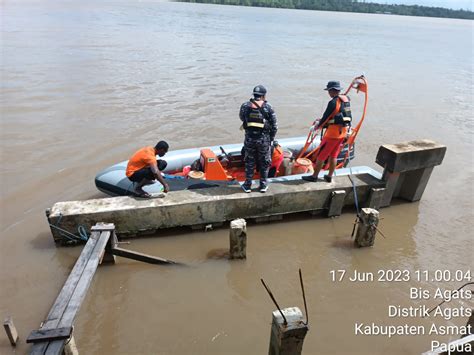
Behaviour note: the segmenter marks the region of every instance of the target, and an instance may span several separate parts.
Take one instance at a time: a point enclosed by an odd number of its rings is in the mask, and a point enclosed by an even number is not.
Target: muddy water
[[[395,337],[355,335],[354,323],[397,325],[463,325],[467,317],[429,319],[389,317],[388,306],[434,306],[440,300],[414,300],[409,297],[410,286],[430,290],[459,288],[459,281],[416,281],[415,270],[473,270],[473,167],[473,115],[472,23],[467,21],[150,2],[58,2],[4,1],[1,6],[1,187],[0,316],[13,315],[22,340],[42,321],[80,252],[80,248],[55,248],[43,212],[55,202],[104,196],[94,188],[93,177],[98,170],[125,159],[137,148],[166,138],[173,149],[242,141],[237,114],[240,103],[248,98],[253,85],[263,82],[279,117],[279,137],[304,135],[310,122],[323,110],[328,98],[322,89],[328,80],[339,79],[346,85],[353,76],[363,73],[369,78],[370,99],[368,116],[357,146],[356,164],[373,166],[378,145],[428,137],[449,146],[443,165],[435,169],[421,203],[398,204],[382,211],[381,227],[387,239],[379,238],[374,249],[353,250],[350,239],[354,210],[335,220],[295,217],[278,223],[249,226],[248,261],[230,263],[219,258],[228,243],[228,230],[174,234],[132,241],[132,249],[187,262],[191,267],[171,268],[152,266],[121,259],[117,265],[99,269],[76,322],[76,340],[82,354],[259,354],[267,352],[273,306],[258,279],[265,278],[282,306],[303,306],[296,271],[303,268],[311,328],[304,343],[305,354],[415,354],[430,349],[431,340],[447,341],[459,336],[416,335]],[[381,269],[407,269],[411,280],[400,282],[332,282],[330,270],[376,272]],[[13,353],[5,337],[0,337],[0,354]],[[474,306],[470,300],[452,302],[449,307]],[[28,348],[22,341],[16,353],[25,353]],[[360,106],[360,98],[353,97],[355,112]]]

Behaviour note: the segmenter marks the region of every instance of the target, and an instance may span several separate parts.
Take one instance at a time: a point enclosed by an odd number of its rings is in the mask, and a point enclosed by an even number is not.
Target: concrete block
[[[362,208],[359,216],[360,218],[354,242],[356,246],[361,247],[373,246],[375,239],[376,229],[378,225],[379,219],[379,213],[377,210],[370,208]]]
[[[50,224],[55,225],[71,233],[77,233],[78,224],[88,228],[99,222],[106,221],[115,225],[117,236],[136,236],[153,233],[161,229],[195,225],[204,226],[211,224],[222,223],[240,218],[257,218],[309,211],[327,210],[333,191],[346,191],[345,205],[354,205],[351,183],[347,176],[336,176],[331,184],[321,183],[310,183],[299,180],[272,183],[268,192],[264,194],[258,193],[244,194],[239,186],[220,187],[197,190],[172,191],[164,198],[143,200],[127,196],[78,201],[58,202],[49,210],[48,219]],[[353,179],[356,183],[358,199],[361,204],[367,199],[371,188],[385,187],[385,182],[367,173],[353,174]],[[51,231],[56,242],[61,242],[64,237],[53,227]]]
[[[433,167],[442,163],[447,147],[430,140],[416,140],[397,144],[388,144],[380,147],[376,157],[376,163],[392,172],[401,172]]]
[[[247,242],[246,223],[245,219],[235,219],[230,224],[230,231],[229,238],[230,244],[229,251],[230,259],[246,259],[246,246]]]
[[[269,351],[269,355],[299,355],[302,351],[304,339],[308,330],[308,326],[303,323],[304,318],[301,311],[298,307],[284,308],[282,311],[288,323],[284,325],[284,320],[279,311],[277,310],[272,313],[272,323],[270,343]]]
[[[381,206],[385,193],[386,188],[371,188],[369,194],[369,196],[364,206],[364,207],[371,208],[378,210]]]
[[[343,190],[336,190],[331,193],[331,197],[328,210],[328,217],[339,216],[342,214],[342,210],[344,206],[344,201],[346,194],[347,193]]]

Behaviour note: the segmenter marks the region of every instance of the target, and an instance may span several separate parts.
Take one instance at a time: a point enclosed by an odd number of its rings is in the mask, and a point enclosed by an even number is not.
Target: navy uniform
[[[267,188],[267,181],[268,173],[271,162],[271,144],[274,139],[277,132],[277,119],[274,111],[271,105],[265,100],[266,90],[262,85],[258,85],[254,89],[253,93],[254,97],[241,105],[240,111],[239,115],[245,129],[244,152],[246,179],[241,188],[246,192],[251,192],[251,185],[255,167],[258,167],[260,175],[260,184],[259,188],[260,192],[266,192]]]

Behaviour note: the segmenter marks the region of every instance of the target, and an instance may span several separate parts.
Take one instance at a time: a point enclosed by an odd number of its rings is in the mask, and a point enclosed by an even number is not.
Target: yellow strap
[[[253,127],[260,128],[264,128],[264,123],[250,122],[248,124],[247,122],[247,127]]]

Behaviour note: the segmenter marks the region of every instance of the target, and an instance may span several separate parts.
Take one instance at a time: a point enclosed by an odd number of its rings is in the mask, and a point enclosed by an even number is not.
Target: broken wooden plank
[[[182,264],[174,261],[137,252],[116,247],[111,249],[111,253],[114,255],[123,257],[135,260],[153,264],[169,264],[182,265]]]
[[[46,320],[40,330],[48,330],[67,327],[71,327],[91,282],[98,265],[100,257],[111,235],[111,230],[102,231],[97,229],[92,231],[91,235],[73,269],[51,309]],[[57,341],[36,343],[32,346],[30,354],[59,354],[63,351],[65,340],[55,340]]]
[[[106,231],[101,233],[93,251],[91,254],[83,273],[77,284],[77,285],[71,298],[58,325],[60,327],[65,327],[72,326],[75,318],[87,292],[99,263],[100,258],[110,237],[111,231]],[[65,340],[59,340],[50,342],[46,352],[46,354],[60,354],[64,348],[65,344]]]

